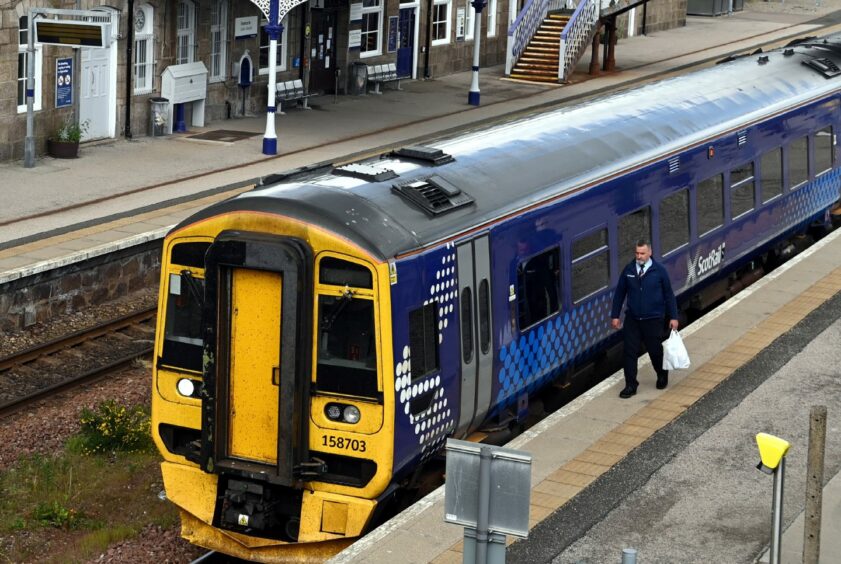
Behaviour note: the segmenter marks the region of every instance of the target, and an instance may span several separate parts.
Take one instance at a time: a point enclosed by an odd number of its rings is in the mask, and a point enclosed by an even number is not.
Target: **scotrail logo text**
[[[725,244],[723,241],[719,246],[710,250],[708,254],[702,256],[699,250],[694,257],[690,257],[687,261],[687,278],[686,285],[690,286],[706,277],[709,274],[714,271],[723,263],[725,254]]]

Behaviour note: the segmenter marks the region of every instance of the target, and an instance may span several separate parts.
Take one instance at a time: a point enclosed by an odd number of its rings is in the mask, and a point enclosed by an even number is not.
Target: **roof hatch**
[[[416,146],[403,147],[394,151],[394,155],[400,157],[414,159],[426,162],[436,166],[452,162],[455,160],[451,155],[443,152],[443,150],[421,145],[414,145]]]
[[[400,184],[393,185],[392,191],[398,194],[411,203],[418,207],[430,216],[436,216],[473,203],[474,199],[449,182],[436,175],[425,178],[421,178]]]
[[[395,178],[398,176],[392,169],[366,164],[352,163],[346,165],[334,168],[333,173],[340,176],[348,176],[372,182],[381,182]]]
[[[803,64],[815,70],[826,78],[831,78],[841,74],[841,70],[835,62],[828,58],[815,58],[803,61]]]

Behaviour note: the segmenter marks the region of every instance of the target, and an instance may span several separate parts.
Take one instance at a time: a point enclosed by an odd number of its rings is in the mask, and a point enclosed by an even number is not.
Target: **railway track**
[[[95,380],[132,363],[135,359],[152,354],[156,307],[148,307],[138,311],[29,348],[0,359],[0,418],[4,418],[34,403],[53,395]]]

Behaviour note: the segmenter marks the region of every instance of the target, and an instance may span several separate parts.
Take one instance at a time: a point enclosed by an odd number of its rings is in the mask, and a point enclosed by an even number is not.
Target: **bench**
[[[372,94],[383,94],[380,90],[380,85],[392,82],[397,82],[397,90],[401,90],[400,85],[401,78],[397,74],[396,63],[388,63],[390,64],[370,65],[367,66],[367,78],[369,83],[373,83],[376,87]]]
[[[310,109],[307,105],[307,99],[315,94],[305,94],[301,78],[290,81],[281,81],[276,84],[276,101],[278,114],[285,115],[281,110],[281,106],[283,102],[303,101],[302,106],[305,109]]]

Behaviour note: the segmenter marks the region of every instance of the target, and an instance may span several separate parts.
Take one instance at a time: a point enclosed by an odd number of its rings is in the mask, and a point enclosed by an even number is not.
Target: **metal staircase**
[[[550,13],[539,27],[510,72],[510,78],[534,82],[551,83],[558,83],[559,53],[561,35],[570,18],[570,14]]]

